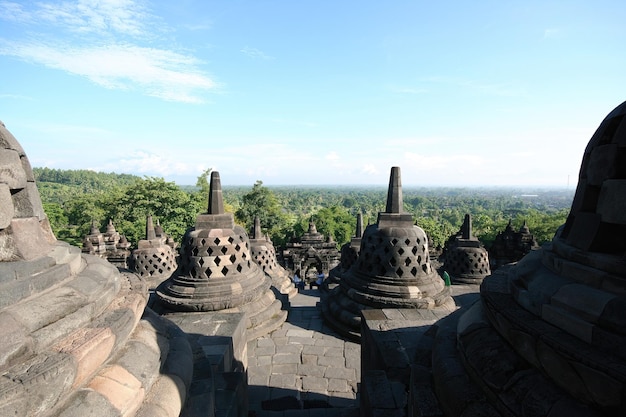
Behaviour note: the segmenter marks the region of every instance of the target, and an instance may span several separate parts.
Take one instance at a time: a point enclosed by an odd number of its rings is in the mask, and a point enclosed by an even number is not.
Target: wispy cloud
[[[12,56],[37,64],[86,78],[104,88],[138,91],[142,94],[166,100],[193,103],[204,103],[203,93],[216,88],[218,84],[201,69],[203,63],[187,52],[182,53],[166,46],[145,46],[144,41],[148,38],[154,38],[153,34],[167,29],[158,18],[152,15],[143,1],[125,0],[79,0],[75,2],[37,2],[29,10],[17,2],[0,1],[0,19],[34,26],[35,36],[28,40],[0,39],[0,54]],[[66,34],[59,39],[59,31]]]
[[[388,88],[392,93],[403,94],[409,94],[414,95],[423,94],[428,92],[428,90],[423,88],[418,88],[403,86],[389,86]]]
[[[67,1],[63,2],[47,3],[43,2],[35,3],[34,8],[28,10],[19,3],[6,1],[0,2],[0,12],[4,15],[3,19],[26,24],[49,24],[65,30],[81,33],[94,32],[94,33],[111,32],[135,36],[143,36],[147,31],[147,27],[152,21],[157,19],[149,13],[147,9],[142,3],[131,0],[79,0],[74,2]]]
[[[201,72],[198,68],[199,62],[193,57],[162,49],[146,48],[128,44],[117,44],[105,46],[87,46],[79,47],[67,45],[51,45],[43,43],[10,43],[0,45],[0,54],[10,55],[87,78],[93,82],[106,88],[128,90],[141,89],[145,94],[167,100],[194,103],[202,102],[202,98],[197,93],[202,90],[209,90],[216,87],[216,83]]]
[[[423,83],[432,83],[453,85],[462,89],[473,91],[482,94],[494,96],[517,97],[524,97],[528,95],[524,89],[511,83],[498,83],[484,82],[479,80],[465,79],[454,77],[437,76],[423,79]]]
[[[240,50],[240,51],[246,55],[252,58],[258,59],[267,60],[273,59],[274,58],[266,54],[262,51],[258,49],[247,46]]]
[[[33,98],[29,96],[21,95],[18,94],[0,93],[0,99],[6,99],[25,100],[33,100]]]
[[[477,155],[465,154],[437,155],[425,155],[412,152],[405,152],[404,156],[405,160],[411,164],[413,169],[420,171],[443,170],[452,169],[456,171],[464,167],[477,167],[484,163],[484,158]]]
[[[543,37],[545,39],[556,37],[560,32],[560,30],[556,28],[548,28],[544,30]]]

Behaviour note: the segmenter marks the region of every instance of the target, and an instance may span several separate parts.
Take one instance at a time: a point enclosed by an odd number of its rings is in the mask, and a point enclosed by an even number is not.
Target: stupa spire
[[[391,170],[388,191],[386,207],[386,213],[401,213],[403,208],[403,200],[402,195],[401,180],[400,167],[392,167]]]
[[[215,171],[211,171],[210,186],[208,206],[208,214],[223,214],[224,211],[221,182],[220,179],[219,172]]]
[[[465,214],[463,225],[461,226],[462,238],[468,240],[472,238],[472,226],[471,215],[469,214]]]
[[[254,224],[252,232],[252,239],[262,239],[263,237],[262,233],[261,232],[260,218],[256,215],[254,219]]]
[[[355,237],[360,238],[362,237],[363,231],[363,224],[362,215],[363,214],[359,213],[357,215],[357,220]]]
[[[146,240],[152,240],[156,239],[156,235],[154,227],[152,215],[150,213],[147,217],[146,224]]]

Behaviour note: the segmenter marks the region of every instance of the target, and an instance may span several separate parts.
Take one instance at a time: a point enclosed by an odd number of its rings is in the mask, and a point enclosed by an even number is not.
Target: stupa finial
[[[256,216],[255,215],[254,222],[252,233],[252,239],[262,239],[263,237],[261,230],[260,217]]]
[[[359,213],[357,215],[357,220],[355,237],[360,238],[362,237],[363,231],[363,226],[362,215],[363,214]]]
[[[152,240],[156,239],[156,235],[154,226],[153,221],[152,215],[148,213],[146,223],[146,240]]]
[[[387,200],[386,209],[386,213],[401,213],[403,208],[400,167],[392,167],[390,177]]]
[[[219,173],[220,172],[214,171],[211,172],[210,185],[209,197],[208,208],[208,214],[223,214],[224,212],[221,183]]]
[[[465,214],[464,220],[463,224],[461,228],[462,238],[468,240],[472,238],[472,226],[471,215],[469,214]]]

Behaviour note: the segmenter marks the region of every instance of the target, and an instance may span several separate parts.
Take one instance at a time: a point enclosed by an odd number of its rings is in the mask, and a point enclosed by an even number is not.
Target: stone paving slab
[[[257,417],[318,416],[336,416],[355,417],[359,416],[357,393],[360,374],[360,345],[346,341],[325,325],[318,306],[320,292],[316,290],[301,290],[291,301],[291,309],[287,320],[280,328],[268,335],[248,343],[249,410],[251,414]]]

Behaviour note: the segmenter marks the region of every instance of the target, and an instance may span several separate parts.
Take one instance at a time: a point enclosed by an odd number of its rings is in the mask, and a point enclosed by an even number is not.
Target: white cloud
[[[164,32],[169,29],[159,19],[151,14],[143,1],[123,0],[80,0],[73,2],[37,2],[29,10],[16,2],[0,1],[0,19],[34,26],[35,33],[30,40],[0,39],[0,54],[14,56],[30,62],[84,77],[103,87],[111,89],[136,90],[143,94],[169,101],[196,103],[205,102],[201,94],[218,86],[200,67],[203,63],[188,53],[180,53],[166,47],[144,46],[139,41],[154,37],[155,33]],[[59,30],[66,35],[59,39]]]
[[[54,3],[38,2],[33,9],[27,10],[20,3],[4,1],[0,3],[0,13],[3,19],[28,24],[50,24],[56,27],[73,32],[84,33],[92,33],[115,32],[136,37],[145,35],[148,31],[146,26],[155,18],[148,12],[146,7],[140,2],[129,0],[79,0],[74,2],[67,1]],[[157,25],[150,25],[150,31],[154,30]]]
[[[172,175],[190,175],[201,172],[198,166],[187,162],[183,159],[173,158],[166,157],[167,153],[156,153],[144,151],[134,151],[128,156],[109,161],[97,166],[90,168],[96,171],[110,172],[110,171],[166,177]]]
[[[361,172],[368,175],[379,175],[381,172],[376,165],[372,164],[366,164],[361,168]]]
[[[274,58],[268,55],[267,55],[259,49],[253,48],[247,46],[242,49],[241,48],[241,52],[248,56],[252,58],[260,58],[258,59],[269,60]]]
[[[462,154],[456,155],[435,155],[429,156],[411,152],[405,152],[404,156],[407,162],[411,164],[413,168],[419,171],[444,170],[452,170],[457,171],[462,170],[463,167],[478,167],[485,163],[484,158],[477,155]]]
[[[336,151],[330,151],[325,157],[326,160],[335,162],[340,160],[340,158]]]
[[[556,28],[548,28],[544,30],[543,38],[546,39],[556,37],[560,32],[560,30]]]
[[[106,88],[130,90],[139,87],[145,94],[166,100],[196,103],[202,102],[199,92],[216,88],[216,83],[201,72],[197,67],[199,62],[193,57],[162,49],[146,48],[128,44],[117,44],[105,46],[90,46],[80,47],[31,43],[8,43],[0,46],[0,54],[10,55],[87,78],[93,82]]]

